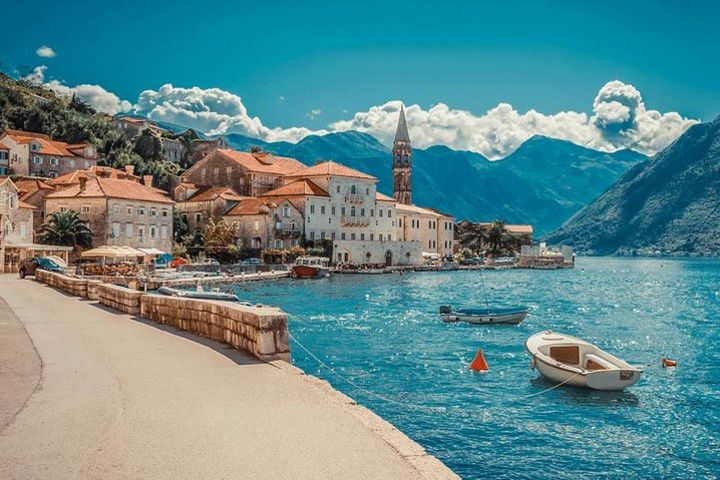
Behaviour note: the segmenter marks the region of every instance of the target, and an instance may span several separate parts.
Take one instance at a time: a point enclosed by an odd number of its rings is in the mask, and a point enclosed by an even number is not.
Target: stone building
[[[223,219],[236,227],[238,233],[241,246],[245,248],[259,249],[266,248],[288,249],[295,246],[300,246],[302,241],[303,214],[287,199],[276,202],[265,198],[246,198],[237,203],[224,214]]]
[[[181,140],[165,137],[160,138],[162,146],[161,155],[164,160],[182,165],[186,163],[187,151],[185,144]]]
[[[67,247],[35,244],[33,239],[34,221],[33,213],[36,208],[20,199],[21,193],[14,183],[7,177],[0,177],[0,273],[15,273],[24,259],[36,255],[59,255],[67,262],[69,251],[73,248]]]
[[[137,183],[142,183],[144,179],[134,174],[134,165],[126,165],[123,170],[105,166],[93,166],[87,169],[79,169],[48,180],[48,184],[57,188],[62,188],[80,183],[80,179],[85,178],[85,179],[94,177],[119,179],[133,181]]]
[[[8,174],[14,175],[48,177],[52,178],[80,168],[88,168],[97,164],[97,152],[94,146],[88,143],[72,144],[53,140],[48,136],[44,134],[7,129],[0,135],[0,142],[8,159],[4,167]]]
[[[398,203],[396,207],[398,219],[398,230],[397,235],[400,240],[420,243],[422,251],[427,254],[436,254],[441,258],[452,257],[454,249],[454,228],[455,222],[453,217],[433,209],[419,207],[414,205],[407,205]]]
[[[305,166],[295,159],[276,156],[266,152],[240,152],[229,149],[216,149],[208,154],[185,172],[182,176],[182,181],[202,186],[224,186],[233,188],[238,194],[245,196],[257,196],[279,186],[282,176],[300,169]]]
[[[231,187],[205,187],[183,182],[173,190],[173,197],[176,201],[175,209],[185,220],[190,234],[203,233],[210,219],[219,222],[225,213],[243,199],[250,198],[238,195]]]
[[[121,116],[113,119],[111,123],[129,139],[131,140],[135,138],[143,132],[148,129],[160,135],[167,131],[159,127],[152,121],[142,118],[138,118],[126,116]]]
[[[44,221],[45,217],[44,210],[45,199],[47,195],[56,191],[56,187],[40,179],[34,178],[21,178],[14,181],[18,190],[19,200],[24,203],[34,207],[33,212],[34,238],[36,242],[38,230]]]
[[[167,252],[171,251],[173,236],[173,200],[156,189],[152,187],[152,178],[146,178],[144,183],[123,179],[100,177],[80,177],[78,184],[72,185],[47,195],[45,202],[45,214],[73,210],[78,212],[80,219],[87,223],[93,233],[93,242],[95,246],[105,245],[128,246],[135,248],[155,248]]]
[[[393,191],[395,200],[399,203],[408,205],[412,205],[412,148],[407,125],[404,113],[404,107],[401,106],[396,133],[394,139],[392,152],[393,160]]]
[[[213,139],[195,139],[190,142],[190,150],[187,155],[185,161],[182,165],[185,167],[193,165],[213,151],[220,149],[228,149],[228,144],[224,137],[220,137]]]

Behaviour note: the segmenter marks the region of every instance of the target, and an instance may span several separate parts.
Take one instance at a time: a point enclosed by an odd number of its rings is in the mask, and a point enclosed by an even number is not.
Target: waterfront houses
[[[18,178],[13,181],[17,188],[19,195],[19,200],[33,207],[33,214],[34,236],[37,240],[37,230],[43,222],[45,218],[44,212],[46,196],[56,191],[56,187],[47,182],[42,179],[36,178]]]
[[[80,176],[77,183],[47,195],[45,203],[45,214],[73,210],[78,212],[80,219],[87,223],[93,233],[93,242],[94,246],[105,245],[129,246],[136,248],[155,248],[167,252],[171,251],[173,236],[173,200],[152,186],[152,176],[146,177],[144,183],[124,179],[92,176],[88,177]]]
[[[276,156],[266,152],[241,152],[229,149],[215,149],[202,158],[182,175],[182,181],[202,186],[224,186],[233,188],[238,194],[245,196],[256,196],[280,186],[280,181],[283,176],[304,167],[302,163],[292,158]]]
[[[95,147],[89,143],[71,144],[54,140],[44,134],[10,129],[6,129],[0,136],[0,149],[3,153],[0,157],[0,172],[4,172],[9,175],[17,175],[47,177],[55,177],[80,168],[87,168],[96,165],[98,159]]]

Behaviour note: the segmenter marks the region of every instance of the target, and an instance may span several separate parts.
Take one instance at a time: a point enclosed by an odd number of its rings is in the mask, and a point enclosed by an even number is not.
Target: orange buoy
[[[677,365],[677,361],[666,358],[662,358],[661,363],[662,361],[662,366],[666,368],[671,367],[676,367]]]
[[[489,370],[488,365],[484,357],[482,349],[478,349],[476,356],[469,366],[470,369],[474,371],[480,371],[485,372]]]

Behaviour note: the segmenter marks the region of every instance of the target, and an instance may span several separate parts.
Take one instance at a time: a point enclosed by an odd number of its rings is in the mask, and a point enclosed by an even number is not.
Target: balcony
[[[360,204],[364,203],[365,199],[365,195],[355,194],[346,194],[345,199],[346,203],[355,204]]]
[[[301,231],[297,225],[279,223],[276,226],[276,232],[281,235],[285,237],[300,237]]]
[[[370,225],[371,219],[368,217],[362,217],[352,216],[348,217],[344,216],[341,219],[341,226],[348,226],[365,227]]]

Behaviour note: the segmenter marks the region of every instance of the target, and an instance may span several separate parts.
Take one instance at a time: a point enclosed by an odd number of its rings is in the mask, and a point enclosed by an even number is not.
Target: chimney
[[[143,184],[148,187],[152,187],[153,179],[153,175],[143,175]]]
[[[124,168],[126,173],[130,175],[133,175],[134,173],[134,165],[125,165]]]
[[[86,190],[86,186],[88,178],[84,176],[80,176],[78,180],[79,180],[79,186],[80,192],[84,192]]]

